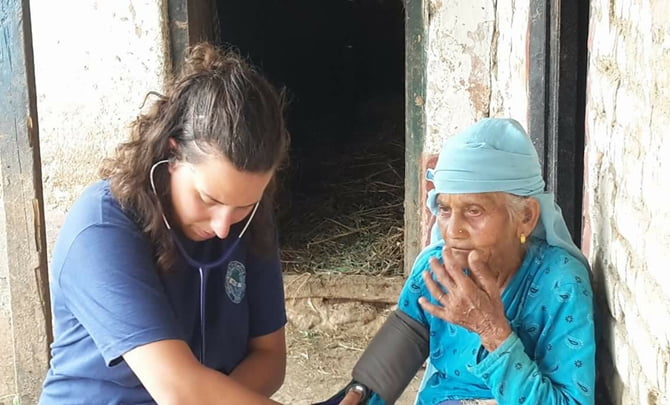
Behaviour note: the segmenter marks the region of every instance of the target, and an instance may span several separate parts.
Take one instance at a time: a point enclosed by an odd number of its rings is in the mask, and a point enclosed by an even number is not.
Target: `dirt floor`
[[[349,382],[350,378],[350,372],[369,340],[367,337],[348,334],[337,335],[333,334],[299,330],[290,324],[287,329],[288,347],[288,365],[285,383],[279,391],[274,395],[273,399],[285,404],[307,405],[327,399]],[[400,405],[412,405],[416,394],[422,373],[420,371],[396,403]]]
[[[285,276],[288,322],[287,329],[288,363],[285,385],[272,398],[284,404],[307,405],[327,399],[349,382],[351,370],[370,340],[386,318],[387,314],[395,308],[395,300],[403,282],[402,277],[381,277],[354,275],[319,275],[304,274],[293,276]],[[412,405],[422,374],[420,370],[397,403],[403,405]]]

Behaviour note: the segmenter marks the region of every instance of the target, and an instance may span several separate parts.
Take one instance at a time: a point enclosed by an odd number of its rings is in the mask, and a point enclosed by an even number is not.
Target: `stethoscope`
[[[189,255],[177,236],[174,233],[164,213],[162,206],[160,208],[163,221],[166,227],[171,234],[176,246],[188,264],[198,269],[199,273],[200,287],[200,326],[201,344],[199,357],[199,361],[205,365],[205,347],[206,339],[205,335],[206,301],[206,283],[210,269],[214,268],[223,264],[236,249],[249,226],[259,206],[260,200],[255,205],[244,227],[238,236],[222,255],[216,260],[209,262],[201,262]],[[162,164],[167,163],[171,163],[171,160],[166,159],[157,162],[152,165],[149,176],[150,183],[153,193],[158,197],[154,181],[154,173],[156,168]]]

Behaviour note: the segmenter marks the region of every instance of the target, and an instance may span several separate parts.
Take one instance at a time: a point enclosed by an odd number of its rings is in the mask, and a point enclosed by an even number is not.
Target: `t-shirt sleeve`
[[[172,310],[155,267],[149,243],[137,232],[117,225],[103,224],[90,226],[81,231],[72,242],[58,274],[57,282],[64,295],[66,304],[76,320],[84,327],[100,351],[108,367],[115,364],[123,354],[138,346],[165,339],[181,339]]]
[[[250,315],[250,337],[259,337],[276,331],[285,325],[287,321],[285,307],[283,282],[278,249],[271,257],[263,258],[254,256],[250,261],[251,266],[248,283],[248,298]]]
[[[546,304],[536,312],[545,312],[546,319],[542,324],[530,325],[529,329],[538,337],[532,358],[526,353],[527,349],[517,333],[513,333],[494,351],[484,356],[480,363],[473,367],[470,371],[484,380],[499,404],[521,403],[555,405],[585,405],[594,403],[595,364],[595,347],[592,294],[586,270],[578,275],[562,266],[554,266],[552,272],[563,275],[558,279],[547,279],[539,288],[538,294],[544,294]],[[564,265],[583,267],[576,259],[564,256],[560,258]]]

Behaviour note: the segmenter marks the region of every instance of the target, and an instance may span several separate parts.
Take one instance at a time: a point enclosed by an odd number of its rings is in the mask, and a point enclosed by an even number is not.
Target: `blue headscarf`
[[[523,128],[516,120],[488,118],[482,120],[446,141],[441,150],[435,169],[428,171],[427,178],[436,187],[428,193],[427,205],[433,214],[437,214],[437,195],[442,193],[450,194],[494,192],[505,192],[515,195],[533,197],[540,203],[540,219],[531,236],[545,240],[550,245],[561,247],[589,267],[587,260],[571,239],[560,209],[555,203],[553,193],[544,192],[545,186],[537,153],[530,139]],[[434,226],[431,240],[434,242],[443,240]]]

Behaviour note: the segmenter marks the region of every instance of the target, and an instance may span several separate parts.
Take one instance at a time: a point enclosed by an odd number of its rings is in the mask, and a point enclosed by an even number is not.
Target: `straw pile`
[[[280,226],[281,259],[285,273],[340,273],[390,276],[403,275],[403,251],[404,149],[402,125],[393,124],[382,135],[356,136],[353,142],[325,143],[303,152],[292,161],[290,181],[290,203],[280,206],[279,222]]]

